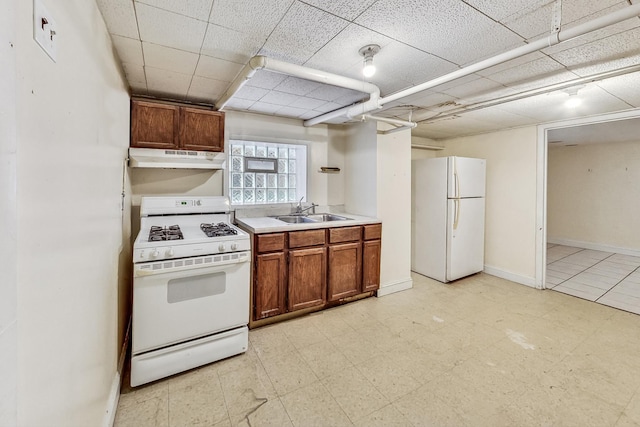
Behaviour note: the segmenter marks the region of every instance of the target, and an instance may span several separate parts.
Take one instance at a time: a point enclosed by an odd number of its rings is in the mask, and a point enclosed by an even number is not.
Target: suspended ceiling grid
[[[378,86],[384,96],[424,82],[544,36],[551,31],[554,0],[440,0],[428,2],[417,0],[176,0],[97,0],[134,94],[212,104],[221,96],[248,60],[257,54],[362,80],[362,58],[358,53],[359,48],[372,42],[383,48],[375,57],[378,73],[368,80]],[[435,139],[447,138],[530,124],[640,107],[640,76],[636,73],[587,84],[578,94],[585,101],[579,108],[567,109],[563,104],[568,94],[557,91],[432,121],[438,116],[471,104],[640,63],[640,19],[634,18],[587,35],[525,56],[386,105],[380,115],[408,120],[409,114],[422,121],[412,134]],[[305,119],[366,99],[365,94],[266,71],[259,71],[232,99],[226,108],[294,118]],[[562,0],[562,27],[569,27],[628,6],[629,0]]]

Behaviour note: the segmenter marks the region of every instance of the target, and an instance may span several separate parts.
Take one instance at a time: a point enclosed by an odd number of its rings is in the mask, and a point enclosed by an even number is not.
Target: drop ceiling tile
[[[281,82],[287,78],[287,76],[283,74],[262,70],[258,70],[254,75],[247,83],[248,86],[252,86],[270,90],[276,88]]]
[[[334,102],[343,105],[347,105],[358,102],[365,101],[369,99],[369,94],[356,91],[350,91],[349,93],[345,93],[344,95],[334,99]]]
[[[308,111],[298,117],[301,118],[299,119],[306,120],[317,117],[317,116],[321,114],[315,111]]]
[[[306,3],[350,21],[354,19],[367,9],[372,4],[377,0],[363,0],[359,1],[347,0],[305,0]]]
[[[558,91],[510,102],[498,106],[498,108],[512,113],[537,119],[539,123],[586,116],[621,110],[629,108],[629,105],[614,96],[599,88],[595,85],[591,84],[580,90],[578,96],[584,101],[581,105],[575,108],[567,108],[564,104],[568,97],[566,93],[562,91]]]
[[[548,79],[556,75],[568,74],[569,76],[560,77],[548,83],[549,84],[565,81],[579,77],[571,73],[567,73],[565,67],[552,59],[545,56],[517,67],[513,67],[490,75],[489,78],[493,81],[500,83],[505,86],[518,86],[522,88],[528,82],[532,82],[539,87],[548,84],[539,82],[544,79]]]
[[[202,45],[201,54],[222,59],[233,62],[244,64],[248,62],[250,58],[257,54],[265,40],[245,33],[244,33],[213,24],[209,24],[204,41]]]
[[[531,53],[511,60],[476,72],[474,74],[485,77],[489,77],[493,74],[514,68],[521,67],[533,61],[547,57],[542,52],[538,51]]]
[[[273,90],[268,93],[263,97],[259,101],[282,106],[287,106],[294,102],[300,98],[299,96]]]
[[[473,62],[523,44],[523,40],[501,25],[467,5],[457,0],[443,0],[436,2],[428,2],[413,0],[380,0],[358,17],[355,22],[426,52],[459,65]]]
[[[566,66],[572,71],[581,76],[583,76],[616,69],[640,63],[640,30],[640,26],[629,31],[619,34],[571,49],[565,50],[552,55],[555,60]]]
[[[376,76],[392,76],[415,85],[423,83],[437,77],[459,69],[457,65],[434,56],[400,42],[392,42],[377,54],[374,58],[374,63],[377,69],[376,73],[371,80],[375,85],[376,81]]]
[[[453,105],[455,102],[455,98],[445,94],[428,91],[424,91],[396,101],[395,105],[410,105],[416,107],[432,108],[437,109],[441,106],[448,105]],[[385,109],[387,106],[391,106],[395,103],[385,104]]]
[[[335,16],[300,2],[296,2],[291,7],[266,41],[263,49],[267,52],[280,53],[287,52],[287,56],[297,58],[296,63],[303,63],[347,26],[348,22]]]
[[[460,85],[455,86],[441,91],[436,88],[434,89],[457,99],[466,99],[464,100],[475,98],[479,96],[485,96],[498,90],[504,89],[504,85],[487,78],[479,78]]]
[[[144,68],[142,65],[128,63],[124,62],[122,65],[125,72],[125,76],[132,87],[135,85],[137,87],[144,86],[146,89],[146,80]]]
[[[276,114],[281,116],[292,117],[296,118],[299,117],[308,112],[308,110],[294,107],[290,106],[286,106],[276,111]]]
[[[494,129],[501,129],[536,124],[536,119],[512,113],[493,107],[488,107],[488,108],[467,112],[469,113],[464,113],[464,117],[478,121],[490,123]]]
[[[280,105],[276,105],[263,102],[255,102],[250,108],[251,111],[270,114],[275,114],[278,110],[282,108],[282,106]]]
[[[343,105],[332,102],[328,102],[318,107],[314,108],[314,112],[315,111],[319,113],[324,113],[336,110],[345,106]]]
[[[165,0],[136,0],[136,3],[142,3],[162,9],[197,19],[205,21],[209,18],[209,13],[210,13],[213,0],[191,0],[187,1]]]
[[[244,85],[241,89],[236,92],[232,99],[238,98],[239,99],[243,99],[253,101],[257,101],[269,93],[269,90],[254,87],[246,85]]]
[[[150,67],[164,69],[183,74],[193,74],[200,55],[193,53],[145,42],[142,45],[144,56],[145,65]]]
[[[298,78],[294,77],[288,77],[276,87],[276,90],[296,95],[305,95],[321,86],[321,84],[313,81]]]
[[[326,101],[312,98],[304,97],[300,97],[289,105],[297,108],[308,109],[306,110],[314,109],[326,104]]]
[[[524,38],[530,40],[548,34],[551,30],[553,11],[553,2],[550,2],[545,5],[532,10],[528,8],[510,16],[502,21],[503,24]],[[603,14],[603,10],[621,2],[618,0],[563,0],[562,5],[562,15],[561,24],[562,28],[573,26],[580,20],[586,17],[592,19],[599,15]]]
[[[192,75],[182,74],[166,70],[145,66],[145,73],[147,80],[147,86],[149,91],[165,95],[175,99],[185,99],[191,82]]]
[[[359,49],[368,44],[377,44],[383,49],[394,40],[356,24],[349,24],[346,28],[339,33],[312,56],[304,65],[310,67],[359,79],[363,77],[361,71],[363,62],[363,58],[359,53]],[[355,66],[359,67],[351,73],[351,69]]]
[[[144,41],[190,52],[199,53],[204,37],[207,25],[205,22],[143,4],[138,3],[136,8],[141,39]]]
[[[123,62],[140,65],[144,65],[141,43],[139,39],[133,39],[116,35],[112,35],[111,38],[120,59]]]
[[[597,85],[611,94],[635,107],[640,107],[640,72],[634,73],[616,77],[598,82]]]
[[[201,76],[209,78],[213,78],[217,80],[231,82],[242,69],[244,65],[217,58],[210,57],[205,55],[200,55],[198,63],[195,71],[195,75]]]
[[[107,25],[110,34],[122,36],[137,39],[139,38],[138,27],[136,20],[136,14],[132,0],[97,0],[97,4]]]
[[[516,13],[523,13],[534,10],[546,4],[553,2],[555,0],[511,0],[507,2],[497,2],[494,0],[462,0],[496,21],[500,21]]]
[[[225,108],[228,108],[238,110],[247,110],[256,102],[254,101],[246,100],[233,97],[226,105]]]
[[[293,2],[293,0],[253,0],[249,1],[227,0],[215,0],[209,21],[223,27],[247,34],[249,37],[265,40],[284,16],[287,11]]]
[[[319,99],[327,101],[333,101],[344,96],[349,96],[353,94],[352,90],[330,85],[323,84],[319,87],[313,91],[307,94],[308,97]]]
[[[193,76],[187,95],[190,100],[197,100],[195,99],[205,100],[209,103],[213,104],[218,100],[225,91],[229,85],[229,82],[222,81],[199,76]]]

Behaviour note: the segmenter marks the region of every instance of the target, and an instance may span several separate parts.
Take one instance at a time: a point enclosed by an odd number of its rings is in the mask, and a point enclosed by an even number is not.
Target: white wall
[[[438,152],[438,157],[454,155],[487,159],[485,253],[485,271],[521,283],[533,286],[535,282],[536,234],[536,155],[537,129],[533,126],[473,136],[453,139],[445,141],[445,150]]]
[[[17,314],[18,323],[17,424],[27,426],[48,425],[85,426],[101,424],[110,405],[110,392],[117,377],[118,359],[121,348],[119,340],[119,291],[124,286],[118,279],[129,280],[125,271],[130,265],[128,249],[127,209],[121,212],[121,195],[129,125],[129,97],[120,68],[100,13],[94,1],[71,0],[63,2],[44,1],[58,26],[58,58],[55,64],[32,39],[32,1],[18,2],[16,67],[17,73],[16,98],[18,243],[17,248],[18,295]],[[126,267],[120,261],[128,258]]]
[[[625,249],[640,250],[640,163],[640,141],[633,142],[589,144],[575,146],[555,147],[550,143],[548,153],[547,190],[547,240],[569,240],[577,242],[591,243]]]
[[[17,0],[7,0],[0,5],[0,56],[2,63],[0,67],[0,140],[0,223],[4,228],[3,237],[0,241],[0,269],[1,273],[0,296],[0,425],[12,426],[17,424],[17,402],[16,398],[17,366],[17,262],[16,254],[17,244],[17,206],[15,180],[16,176],[16,102],[16,77],[15,60]]]
[[[376,180],[377,192],[376,209],[377,217],[383,221],[382,234],[381,270],[380,289],[377,295],[383,295],[412,287],[411,270],[411,140],[410,129],[385,135],[377,134],[377,176]],[[379,124],[379,130],[388,129],[387,125]]]
[[[345,188],[344,192],[345,208],[347,212],[373,217],[377,216],[377,201],[378,195],[377,184],[378,162],[377,164],[378,152],[376,130],[376,122],[372,121],[350,125],[346,128],[344,156],[344,178]]]

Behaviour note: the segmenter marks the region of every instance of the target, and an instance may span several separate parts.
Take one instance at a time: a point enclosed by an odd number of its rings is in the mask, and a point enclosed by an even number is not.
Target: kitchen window
[[[228,188],[231,205],[243,205],[288,203],[297,202],[306,195],[307,146],[300,144],[289,144],[234,140],[229,140],[230,150],[228,173]]]

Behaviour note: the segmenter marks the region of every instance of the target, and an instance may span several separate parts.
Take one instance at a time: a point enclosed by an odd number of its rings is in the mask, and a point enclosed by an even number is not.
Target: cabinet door
[[[177,106],[133,100],[131,108],[131,139],[130,144],[132,147],[147,148],[174,149],[178,147],[178,136],[179,107]]]
[[[285,279],[286,265],[284,252],[256,255],[254,297],[254,320],[258,320],[264,318],[281,314],[285,312]]]
[[[181,107],[181,113],[179,139],[180,147],[186,150],[213,151],[217,151],[222,152],[224,148],[224,113],[220,112],[193,108]]]
[[[363,267],[362,290],[363,292],[367,292],[376,290],[379,288],[380,280],[380,264],[381,240],[372,240],[363,242]]]
[[[326,248],[320,246],[319,248],[301,249],[293,250],[289,251],[288,310],[292,311],[315,306],[324,305],[326,301]]]
[[[361,253],[361,246],[359,242],[353,243],[329,246],[329,262],[328,297],[329,301],[336,301],[360,293],[361,283],[361,270],[362,266]]]

